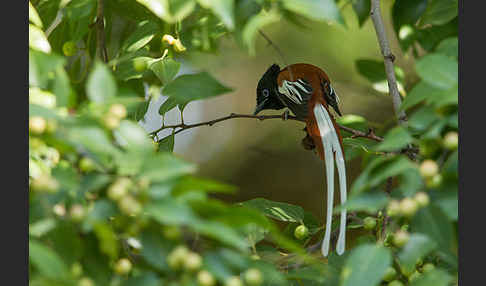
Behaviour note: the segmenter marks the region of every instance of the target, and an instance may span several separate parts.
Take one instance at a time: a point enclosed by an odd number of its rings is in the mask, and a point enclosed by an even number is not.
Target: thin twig
[[[97,41],[98,51],[100,55],[102,60],[106,63],[108,62],[108,57],[105,40],[105,36],[104,15],[104,1],[102,0],[98,0],[96,22],[95,22],[97,30]]]
[[[392,54],[385,30],[383,20],[381,15],[380,0],[371,0],[371,16],[375,29],[381,51],[384,58],[385,68],[389,90],[392,98],[394,110],[398,120],[399,124],[403,124],[407,121],[407,117],[405,112],[400,109],[402,101],[399,93],[393,63],[396,57]]]
[[[239,114],[231,113],[230,115],[212,120],[198,123],[194,124],[187,124],[183,123],[172,125],[165,125],[149,134],[155,135],[162,130],[172,128],[170,129],[175,129],[180,128],[173,134],[177,134],[183,131],[189,129],[202,126],[211,126],[216,123],[227,120],[237,118],[249,118],[258,119],[262,121],[269,119],[284,119],[285,114],[279,115],[259,115]],[[343,130],[352,134],[351,138],[356,138],[360,137],[365,138],[379,142],[383,141],[382,137],[376,135],[371,129],[367,132],[364,132],[344,126],[338,124],[338,127]],[[306,121],[298,119],[296,117],[288,114],[287,119],[292,120],[304,122]]]
[[[50,37],[49,36],[52,32],[61,22],[64,15],[64,10],[62,7],[57,13],[55,18],[50,25],[45,31],[46,37]]]
[[[267,41],[268,45],[272,46],[274,48],[281,58],[285,67],[289,67],[283,53],[277,45],[273,43],[273,42],[262,30],[258,30],[258,31],[263,38]],[[290,78],[293,82],[294,79],[293,74],[291,68],[288,68],[290,74]]]

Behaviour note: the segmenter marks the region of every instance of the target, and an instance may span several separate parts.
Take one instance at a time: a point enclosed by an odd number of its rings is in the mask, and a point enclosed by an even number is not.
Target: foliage
[[[29,1],[29,265],[31,285],[221,285],[293,285],[379,285],[391,266],[397,270],[395,279],[413,285],[448,285],[457,279],[457,102],[457,1],[395,1],[392,11],[393,23],[403,51],[416,59],[415,69],[408,74],[396,68],[409,119],[406,125],[390,129],[380,144],[362,138],[345,140],[347,159],[362,158],[362,174],[353,182],[347,208],[354,213],[348,231],[362,231],[343,256],[332,255],[323,260],[318,253],[307,255],[304,249],[323,237],[322,223],[301,207],[262,199],[230,204],[211,197],[210,193],[233,193],[236,187],[196,176],[197,166],[183,160],[173,153],[175,133],[155,143],[136,122],[145,114],[149,101],[155,99],[162,89],[169,98],[160,108],[161,115],[178,106],[181,111],[190,102],[224,94],[232,90],[207,72],[178,76],[182,54],[199,52],[216,53],[222,36],[233,37],[240,47],[254,53],[259,28],[283,19],[306,18],[310,21],[329,21],[343,24],[342,5],[334,1],[240,0],[114,0],[110,1],[73,0],[69,1]],[[383,62],[362,58],[355,65],[374,86],[385,81]],[[103,63],[98,56],[103,45],[98,38],[97,7],[104,2],[105,42],[110,61]],[[350,1],[361,26],[368,20],[369,1]],[[342,125],[365,130],[367,123],[363,117],[349,115],[340,119]],[[415,162],[396,150],[418,145],[420,151]],[[363,218],[376,218],[376,225],[364,227]],[[298,227],[307,231],[297,239],[293,234]],[[285,224],[283,231],[274,221]],[[381,154],[396,151],[387,157]]]

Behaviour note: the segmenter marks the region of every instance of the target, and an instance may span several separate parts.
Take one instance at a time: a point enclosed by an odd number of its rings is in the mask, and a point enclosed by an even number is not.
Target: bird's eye
[[[263,91],[263,95],[266,97],[270,96],[269,95],[269,90],[268,89],[264,89]]]

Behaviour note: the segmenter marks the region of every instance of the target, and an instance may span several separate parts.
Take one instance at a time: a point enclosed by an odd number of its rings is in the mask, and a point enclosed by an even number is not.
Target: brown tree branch
[[[399,123],[399,124],[403,124],[407,121],[407,117],[405,112],[400,109],[402,102],[398,88],[393,63],[396,57],[392,54],[385,30],[383,20],[381,15],[380,0],[371,0],[371,11],[370,13],[372,21],[373,22],[381,52],[384,58],[385,70],[386,72],[388,85],[393,104],[394,110]]]
[[[96,21],[95,23],[97,30],[97,44],[98,48],[97,49],[99,53],[102,60],[106,63],[108,62],[108,56],[106,47],[105,36],[104,15],[104,0],[98,0],[97,11]]]
[[[172,125],[164,125],[160,128],[150,133],[151,135],[155,135],[162,130],[172,128],[170,129],[175,129],[180,128],[174,132],[174,135],[185,130],[197,127],[204,126],[211,126],[219,122],[231,119],[238,118],[249,118],[258,119],[262,121],[269,119],[285,119],[286,114],[284,113],[281,115],[259,115],[239,114],[231,113],[230,115],[212,120],[198,123],[194,124],[187,124],[183,123]],[[375,135],[371,128],[368,132],[365,132],[344,126],[338,124],[338,127],[343,130],[352,134],[351,138],[358,138],[360,137],[365,138],[379,142],[383,141],[382,137]],[[292,120],[304,122],[303,120],[298,119],[294,116],[288,114],[287,119]]]

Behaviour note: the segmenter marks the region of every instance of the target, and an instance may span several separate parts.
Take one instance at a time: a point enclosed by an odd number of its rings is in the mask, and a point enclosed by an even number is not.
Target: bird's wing
[[[326,227],[325,234],[321,250],[323,255],[327,256],[329,252],[329,248],[331,229],[333,204],[334,182],[334,158],[336,162],[339,178],[340,193],[341,199],[341,204],[345,203],[347,195],[346,182],[346,174],[344,158],[340,140],[328,111],[321,103],[317,102],[313,109],[319,131],[324,152],[327,184],[327,206]],[[340,256],[345,251],[346,212],[345,208],[341,211],[340,228],[337,246],[337,252]]]
[[[302,79],[297,79],[299,80],[293,81],[283,80],[281,85],[278,88],[279,93],[284,95],[288,99],[295,104],[303,104],[307,103],[310,99],[313,92],[313,88],[306,80]]]
[[[311,99],[314,92],[312,85],[307,82],[306,80],[301,78],[295,81],[282,80],[280,85],[278,86],[279,98],[297,117],[303,119],[307,117],[308,113],[308,105]]]

